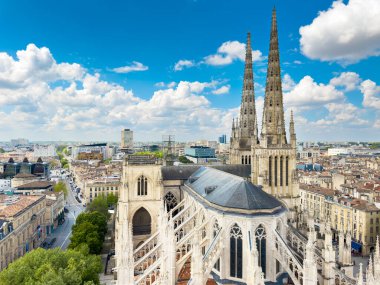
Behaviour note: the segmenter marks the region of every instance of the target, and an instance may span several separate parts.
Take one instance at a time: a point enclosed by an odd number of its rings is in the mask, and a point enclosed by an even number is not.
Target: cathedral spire
[[[268,64],[266,84],[263,118],[262,131],[262,135],[265,140],[267,145],[279,145],[286,144],[286,135],[284,117],[283,98],[281,82],[281,76],[278,39],[277,22],[276,10],[274,8],[272,12],[272,17],[270,39],[270,43],[268,59]]]
[[[247,140],[248,145],[245,147],[250,148],[251,146],[250,140],[257,141],[257,124],[255,104],[254,91],[253,71],[252,54],[251,39],[251,35],[249,32],[247,35],[246,49],[245,62],[244,75],[242,95],[242,100],[240,112],[240,137]]]

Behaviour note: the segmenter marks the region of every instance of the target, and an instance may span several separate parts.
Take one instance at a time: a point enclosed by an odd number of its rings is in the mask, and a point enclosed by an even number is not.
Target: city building
[[[123,129],[121,132],[121,140],[120,149],[123,150],[131,150],[133,147],[133,131],[129,129]]]
[[[54,183],[53,183],[49,181],[34,181],[26,184],[20,185],[14,188],[14,192],[15,194],[32,195],[36,195],[44,193],[46,191],[53,191],[53,189]]]
[[[36,159],[40,158],[53,157],[57,156],[56,150],[54,145],[34,145],[33,156]]]
[[[227,139],[225,134],[224,134],[220,136],[218,140],[220,144],[226,144],[227,143]]]
[[[107,196],[112,193],[113,194],[117,196],[119,196],[120,183],[120,178],[103,178],[105,179],[100,179],[92,181],[86,181],[84,184],[83,199],[85,200],[87,204],[91,202],[95,198],[99,196]]]
[[[8,162],[1,162],[0,165],[1,165],[0,170],[3,170],[0,173],[4,178],[11,178],[15,176],[20,173],[23,174],[32,174],[41,177],[45,178],[49,177],[49,163],[45,162],[44,163],[40,157],[37,161],[38,162],[29,162],[28,159],[24,158],[25,159],[21,162],[15,162],[11,157]]]
[[[184,151],[185,153],[186,158],[187,158],[195,163],[200,164],[205,163],[216,162],[217,160],[215,154],[215,149],[209,147],[201,146],[189,146],[191,147],[186,147]]]
[[[60,223],[62,223],[64,219],[64,210],[65,202],[64,193],[62,192],[55,192],[49,191],[51,192],[43,192],[46,198],[46,207],[44,219],[45,231],[46,235],[53,233]]]
[[[12,146],[21,146],[28,145],[29,143],[29,141],[27,139],[23,138],[20,138],[16,139],[12,139],[10,142]]]
[[[99,143],[97,144],[90,144],[86,145],[74,146],[72,148],[72,158],[75,160],[101,160],[108,159],[108,145],[105,143]]]
[[[45,239],[46,233],[44,229],[46,201],[44,195],[35,196],[35,195],[26,196],[22,195],[10,195],[0,194],[0,270],[4,269],[9,263],[22,256],[26,253],[40,246],[41,242]]]

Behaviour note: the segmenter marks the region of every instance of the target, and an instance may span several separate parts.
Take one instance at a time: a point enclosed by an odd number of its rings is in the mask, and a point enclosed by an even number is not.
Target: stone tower
[[[253,78],[252,57],[251,38],[248,32],[247,38],[245,64],[242,97],[239,120],[233,121],[230,145],[230,160],[231,164],[251,164],[251,146],[258,143],[258,139],[257,122],[255,104],[254,85]]]
[[[276,10],[273,8],[272,17],[268,63],[263,116],[260,144],[252,143],[252,183],[264,186],[263,190],[279,198],[285,202],[290,209],[295,209],[299,195],[298,185],[295,178],[296,158],[296,136],[294,126],[293,116],[291,115],[289,130],[290,132],[290,142],[288,143],[286,135],[284,115],[283,97],[281,83],[281,76],[278,38],[276,14]]]

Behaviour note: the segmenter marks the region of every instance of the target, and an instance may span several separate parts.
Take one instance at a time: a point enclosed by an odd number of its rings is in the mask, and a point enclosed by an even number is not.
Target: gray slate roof
[[[162,172],[162,176],[163,180],[186,180],[195,172],[203,166],[200,165],[181,165],[177,166],[163,166],[161,170]],[[250,176],[251,172],[251,165],[213,165],[207,167],[213,168],[232,174],[242,177],[246,178]]]
[[[244,210],[275,210],[283,207],[280,201],[265,192],[258,186],[254,185],[250,182],[238,176],[208,167],[200,167],[184,184],[189,187],[198,194],[209,202],[222,207]]]

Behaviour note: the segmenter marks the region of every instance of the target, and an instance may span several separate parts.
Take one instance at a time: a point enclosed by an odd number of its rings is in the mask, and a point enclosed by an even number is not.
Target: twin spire
[[[268,62],[264,105],[262,126],[260,139],[266,145],[283,145],[287,143],[284,117],[283,98],[281,80],[281,75],[279,51],[277,23],[276,11],[274,7],[272,12],[272,16]],[[251,35],[248,32],[247,37],[245,62],[244,77],[242,95],[242,100],[240,112],[240,118],[238,126],[239,130],[238,136],[253,144],[259,142],[257,123],[257,119],[255,105],[254,87],[252,61]],[[290,132],[294,134],[294,122],[292,117],[290,124]],[[235,129],[238,127],[235,124]]]

